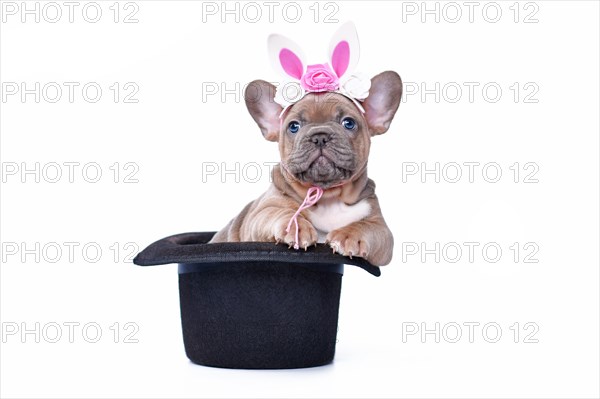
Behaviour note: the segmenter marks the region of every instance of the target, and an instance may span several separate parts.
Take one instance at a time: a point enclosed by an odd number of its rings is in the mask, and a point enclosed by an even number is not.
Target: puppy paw
[[[296,227],[295,222],[291,224],[289,232],[285,232],[289,223],[289,219],[283,220],[276,224],[274,235],[275,242],[286,244],[291,247],[293,247],[297,244],[299,248],[307,249],[310,246],[316,244],[318,237],[318,233],[311,223],[304,218],[300,216],[297,218],[298,224],[298,243],[296,243]]]
[[[365,258],[368,258],[370,251],[370,246],[369,244],[360,233],[353,229],[348,229],[342,228],[330,232],[326,237],[326,241],[333,250],[333,251],[352,258],[353,256]]]

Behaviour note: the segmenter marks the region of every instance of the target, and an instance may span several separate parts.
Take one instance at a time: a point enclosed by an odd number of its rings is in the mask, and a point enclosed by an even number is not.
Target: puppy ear
[[[255,80],[249,84],[245,90],[244,97],[247,108],[254,121],[258,124],[265,139],[275,142],[278,141],[280,126],[280,121],[279,116],[283,110],[281,106],[274,101],[276,87],[270,83],[262,80]]]
[[[364,100],[362,104],[365,111],[365,117],[372,137],[373,136],[385,133],[388,129],[401,101],[402,93],[402,82],[400,76],[395,72],[389,70],[378,75],[371,79],[371,86],[368,97]]]
[[[273,34],[268,37],[268,50],[271,63],[274,69],[278,71],[283,75],[287,75],[297,80],[300,80],[304,72],[305,60],[302,50],[296,43],[284,36],[276,34]]]
[[[355,68],[359,60],[360,52],[358,37],[355,26],[352,22],[347,22],[340,27],[333,36],[330,42],[329,47],[328,55],[332,68],[340,79],[346,73],[350,74]]]

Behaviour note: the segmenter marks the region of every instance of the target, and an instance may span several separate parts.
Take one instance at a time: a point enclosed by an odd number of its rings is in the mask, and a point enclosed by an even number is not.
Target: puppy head
[[[278,142],[283,166],[292,179],[308,186],[315,185],[325,189],[352,179],[362,171],[366,165],[369,153],[371,136],[386,133],[399,105],[402,93],[402,81],[396,72],[388,71],[380,74],[371,79],[371,88],[368,96],[362,104],[365,111],[364,115],[351,100],[341,94],[329,92],[319,93],[310,93],[289,108],[281,118],[282,107],[274,102],[275,86],[262,80],[256,80],[249,84],[245,92],[246,105],[251,115],[260,128],[265,139]]]

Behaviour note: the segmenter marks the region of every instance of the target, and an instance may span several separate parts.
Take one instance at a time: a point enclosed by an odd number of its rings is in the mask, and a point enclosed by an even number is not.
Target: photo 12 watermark
[[[71,1],[2,1],[0,4],[1,20],[3,24],[13,24],[18,23],[22,24],[41,23],[51,24],[64,23],[72,24],[77,23],[95,24],[104,21],[110,21],[114,23],[137,24],[139,20],[140,3],[136,2],[108,1],[89,2]]]
[[[18,263],[23,264],[33,263],[64,264],[94,264],[99,262],[126,263],[132,263],[134,258],[139,251],[140,246],[135,242],[118,242],[104,243],[93,241],[65,241],[61,242],[51,241],[47,242],[35,241],[2,241],[0,245],[0,258],[4,264]]]
[[[273,23],[278,22],[284,22],[294,24],[299,22],[310,21],[317,23],[329,23],[334,24],[339,23],[340,6],[338,2],[328,1],[324,2],[318,1],[287,1],[283,2],[275,1],[265,1],[261,2],[251,1],[203,1],[201,4],[202,10],[201,20],[203,24],[212,23],[224,24],[229,23],[244,23],[253,24],[261,22]]]
[[[201,163],[201,179],[202,183],[206,183],[210,181],[216,181],[222,183],[235,183],[246,182],[244,183],[272,182],[272,175],[273,169],[280,163],[276,162],[222,162],[209,161]]]
[[[449,343],[453,344],[461,342],[470,343],[483,342],[493,344],[503,341],[509,341],[517,344],[522,343],[528,344],[533,343],[539,343],[537,336],[540,329],[538,324],[534,322],[524,322],[526,323],[515,322],[509,325],[492,321],[482,322],[469,321],[461,322],[433,322],[435,323],[407,321],[402,323],[402,343],[420,342],[421,343]]]
[[[457,183],[498,183],[502,181],[517,183],[536,184],[540,182],[538,174],[540,170],[539,164],[531,161],[519,162],[501,163],[493,161],[461,161],[437,162],[426,162],[404,161],[400,166],[402,183],[448,183],[452,184]]]
[[[84,103],[93,104],[103,102],[109,102],[127,104],[136,104],[140,101],[138,96],[140,89],[139,85],[135,82],[118,82],[102,83],[90,81],[86,82],[68,81],[70,82],[21,82],[9,81],[1,83],[1,92],[0,96],[2,103],[48,103],[52,104],[59,103]]]
[[[73,343],[82,342],[92,344],[103,342],[108,342],[128,344],[139,343],[138,335],[140,328],[136,322],[115,322],[108,324],[91,321],[83,322],[69,321],[55,322],[57,321],[43,322],[24,322],[6,321],[1,323],[1,340],[3,344],[31,344],[48,343],[52,344],[61,343]]]
[[[497,263],[504,259],[516,264],[520,263],[531,264],[539,263],[539,259],[540,245],[533,241],[524,242],[501,243],[493,241],[480,242],[478,241],[470,241],[428,242],[405,241],[400,243],[399,247],[401,251],[401,259],[402,263],[446,263],[451,264],[460,263],[481,263],[492,264]]]
[[[447,82],[434,81],[422,82],[407,81],[403,83],[404,89],[402,99],[403,103],[417,102],[422,103],[436,103],[461,104],[486,103],[493,104],[501,102],[510,102],[518,104],[536,104],[540,102],[539,96],[540,88],[539,84],[533,81],[504,83],[492,81],[477,82],[479,81]]]
[[[402,1],[400,20],[404,23],[445,23],[449,24],[482,22],[492,24],[507,21],[514,23],[535,24],[539,23],[540,4],[536,2],[510,1],[490,2],[468,1],[448,1],[444,2],[436,1]]]
[[[86,162],[76,161],[25,162],[8,161],[0,163],[0,176],[2,184],[18,183],[22,184],[35,183],[47,183],[51,184],[60,183],[98,183],[104,181],[115,183],[123,183],[130,184],[139,183],[139,177],[138,175],[140,168],[137,162],[127,162],[101,163],[93,161]]]

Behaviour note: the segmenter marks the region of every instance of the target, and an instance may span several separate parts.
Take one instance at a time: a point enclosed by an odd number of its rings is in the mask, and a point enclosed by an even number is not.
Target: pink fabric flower
[[[307,66],[307,69],[301,79],[301,85],[306,91],[315,92],[336,91],[339,87],[339,78],[327,63],[325,64],[316,64]]]

